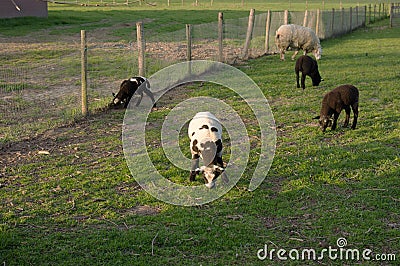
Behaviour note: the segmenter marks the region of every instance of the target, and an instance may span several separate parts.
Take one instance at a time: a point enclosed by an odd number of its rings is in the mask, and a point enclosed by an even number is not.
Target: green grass
[[[32,17],[11,19],[0,19],[0,36],[23,36],[38,31],[39,35],[42,35],[42,30],[46,31],[43,38],[60,35],[72,35],[78,33],[83,29],[87,31],[121,25],[121,28],[113,30],[113,36],[123,38],[127,35],[131,35],[135,28],[134,23],[141,20],[145,21],[145,31],[154,34],[169,32],[183,29],[186,24],[197,24],[217,21],[217,12],[223,12],[225,19],[230,18],[241,18],[247,16],[250,8],[255,8],[257,13],[269,10],[280,11],[287,9],[291,11],[302,11],[306,9],[313,10],[317,9],[330,10],[333,8],[339,9],[342,2],[342,7],[346,8],[358,5],[369,5],[371,1],[360,1],[352,0],[348,1],[318,1],[314,0],[308,1],[289,1],[285,3],[277,1],[267,2],[258,0],[244,1],[245,5],[242,6],[242,1],[238,0],[216,0],[211,7],[209,1],[200,1],[200,6],[193,6],[193,1],[187,1],[182,8],[181,1],[171,1],[172,5],[170,7],[166,6],[167,1],[152,1],[158,5],[151,7],[144,5],[140,6],[136,4],[127,6],[123,5],[111,6],[90,6],[84,7],[76,5],[62,5],[49,3],[48,14],[48,18],[36,18]],[[379,2],[388,5],[389,1],[381,1]],[[86,1],[79,1],[83,3],[89,3]]]
[[[53,129],[28,140],[10,143],[10,148],[1,150],[0,194],[0,262],[8,265],[282,265],[275,255],[275,261],[257,260],[257,251],[267,244],[269,248],[299,249],[312,248],[318,251],[331,246],[335,249],[338,237],[346,237],[349,248],[362,250],[369,247],[375,253],[396,253],[397,265],[400,258],[399,190],[400,163],[399,68],[398,45],[400,28],[388,29],[386,20],[380,24],[372,25],[340,38],[322,42],[324,53],[318,65],[324,80],[318,88],[311,87],[311,81],[307,77],[305,92],[295,87],[294,62],[288,60],[281,62],[277,56],[262,57],[237,66],[259,85],[271,105],[277,126],[277,147],[273,164],[263,184],[253,192],[247,191],[252,169],[244,175],[237,185],[223,197],[211,203],[198,207],[179,207],[158,201],[141,189],[131,177],[122,152],[121,129],[124,114],[122,110],[94,114],[88,118],[66,126]],[[209,84],[202,86],[191,84],[170,97],[163,98],[159,109],[152,113],[153,128],[149,128],[148,141],[153,158],[174,181],[188,184],[187,173],[170,167],[158,145],[159,136],[157,132],[170,108],[183,99],[203,95],[217,97],[232,105],[246,119],[248,130],[253,137],[259,134],[253,118],[246,107],[231,92]],[[360,89],[360,115],[356,131],[340,127],[335,131],[321,132],[312,117],[318,114],[323,94],[344,82],[353,84]],[[356,261],[335,261],[325,258],[321,263],[328,265],[356,264]],[[317,264],[310,261],[289,261],[284,264],[293,265]],[[254,165],[257,159],[254,148],[250,157],[250,165]],[[362,261],[360,265],[377,265],[376,261]],[[344,117],[342,112],[338,122],[343,123]],[[44,150],[49,151],[48,155],[38,153]]]

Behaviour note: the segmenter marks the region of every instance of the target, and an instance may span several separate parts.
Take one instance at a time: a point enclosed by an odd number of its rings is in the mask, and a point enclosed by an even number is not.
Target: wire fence
[[[82,116],[81,111],[81,64],[79,39],[66,43],[61,41],[55,44],[56,47],[44,47],[34,44],[21,44],[20,48],[4,40],[0,42],[0,54],[3,59],[0,71],[0,144],[31,137],[50,128],[68,123]],[[184,28],[178,31],[161,34],[144,33],[145,45],[145,62],[143,71],[147,77],[169,65],[187,60],[206,59],[234,64],[239,61],[277,52],[274,42],[275,32],[280,25],[290,23],[302,25],[312,28],[322,40],[341,35],[378,19],[378,14],[368,12],[374,8],[364,7],[334,10],[320,10],[269,12],[254,15],[252,27],[249,26],[251,16],[237,19],[224,18],[222,22],[216,17],[216,22],[190,26],[190,56],[188,52],[188,29]],[[112,99],[111,92],[117,92],[122,80],[138,74],[138,47],[136,39],[116,42],[108,42],[88,31],[87,46],[87,60],[88,100],[89,112],[105,107]],[[37,59],[27,62],[23,60],[25,53],[30,55],[35,54]],[[382,18],[387,16],[389,10],[383,10],[379,13]],[[248,41],[249,28],[251,37]]]
[[[390,16],[390,27],[400,27],[400,3],[393,3],[392,5],[391,3]]]

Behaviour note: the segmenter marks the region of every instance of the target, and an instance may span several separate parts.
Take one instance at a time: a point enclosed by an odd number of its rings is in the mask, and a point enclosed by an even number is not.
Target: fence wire
[[[2,61],[0,71],[0,143],[21,139],[34,135],[49,128],[70,122],[80,116],[81,106],[80,100],[81,88],[81,57],[78,37],[73,43],[57,43],[55,47],[41,47],[45,44],[33,44],[15,49],[5,40],[0,43],[0,54]],[[281,24],[290,23],[306,26],[316,31],[322,40],[344,34],[363,25],[369,21],[378,20],[378,14],[385,17],[387,13],[383,10],[378,13],[371,12],[379,9],[370,6],[350,9],[343,9],[327,11],[310,10],[299,12],[270,12],[269,28],[267,30],[268,13],[255,14],[251,41],[247,57],[258,57],[268,53],[277,53],[274,41],[275,32]],[[91,36],[88,31],[88,73],[88,91],[89,111],[104,107],[111,102],[113,92],[117,92],[121,81],[138,74],[138,47],[134,34],[127,40],[116,42],[108,42]],[[162,34],[145,32],[146,47],[145,52],[145,72],[147,77],[172,64],[188,60],[188,46],[187,29],[183,28],[180,30]],[[236,19],[223,19],[222,61],[232,65],[243,57],[249,18],[245,17]],[[218,36],[218,24],[216,15],[216,22],[191,26],[191,59],[220,60]],[[37,60],[28,62],[24,61],[24,53],[37,54]],[[397,12],[393,21],[394,25],[400,25],[400,16]],[[127,0],[113,1],[119,3]]]
[[[8,49],[6,57],[11,59],[2,62],[0,73],[0,144],[10,139],[23,139],[41,132],[49,128],[67,123],[73,120],[79,113],[79,84],[80,80],[79,55],[78,48],[69,47],[76,52],[60,56],[54,56],[50,59],[39,58],[37,62],[25,62],[20,54],[32,52],[28,46],[24,45],[12,55]],[[45,57],[50,51],[45,49],[42,56],[40,54],[42,48],[35,47],[36,55]],[[8,44],[2,43],[2,46]]]

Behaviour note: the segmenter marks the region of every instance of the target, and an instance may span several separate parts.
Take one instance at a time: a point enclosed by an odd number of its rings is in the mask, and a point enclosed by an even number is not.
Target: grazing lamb
[[[155,107],[155,102],[154,97],[151,91],[150,90],[150,85],[149,80],[143,77],[133,77],[128,80],[125,80],[121,83],[119,92],[115,95],[113,92],[114,97],[112,103],[109,105],[113,106],[117,106],[122,103],[124,104],[124,108],[127,108],[129,102],[134,94],[136,93],[140,95],[140,97],[136,105],[137,106],[139,105],[143,97],[143,92],[147,94],[151,99]]]
[[[190,181],[194,181],[197,174],[203,173],[203,176],[206,182],[206,186],[209,188],[213,188],[215,186],[215,182],[218,176],[221,175],[224,170],[222,156],[222,126],[216,117],[209,112],[198,112],[189,123],[188,132],[190,140],[190,146],[192,157],[192,161],[190,175]],[[199,158],[203,159],[204,166],[199,168]]]
[[[311,57],[306,55],[301,55],[297,60],[295,66],[296,80],[297,84],[297,88],[300,88],[299,79],[299,72],[303,73],[302,74],[301,79],[301,86],[304,91],[305,87],[305,80],[307,75],[311,77],[313,86],[318,86],[322,80],[322,79],[319,72],[318,67],[317,61],[312,58]]]
[[[331,130],[335,130],[340,112],[344,109],[346,113],[346,119],[345,117],[344,127],[347,127],[349,123],[350,113],[350,106],[352,109],[354,114],[353,121],[351,128],[355,130],[358,116],[358,111],[359,91],[355,86],[351,85],[341,85],[326,94],[323,99],[322,103],[322,107],[320,112],[320,116],[315,117],[314,119],[319,119],[319,123],[323,132],[325,132],[326,128],[331,125]],[[334,114],[333,123],[331,119]]]
[[[280,26],[276,32],[275,39],[275,43],[280,52],[280,59],[284,60],[284,52],[290,48],[296,50],[291,59],[294,60],[299,50],[301,49],[304,51],[304,55],[308,53],[312,53],[318,61],[321,58],[322,50],[319,39],[313,30],[309,28],[298,25],[293,24],[289,24]]]

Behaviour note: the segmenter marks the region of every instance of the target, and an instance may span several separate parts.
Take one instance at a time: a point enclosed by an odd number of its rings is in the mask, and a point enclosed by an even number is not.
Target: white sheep
[[[213,188],[215,186],[215,182],[218,176],[224,171],[222,157],[222,126],[218,119],[210,112],[198,112],[189,123],[188,132],[190,140],[190,146],[192,157],[192,162],[190,174],[190,181],[194,181],[197,174],[204,173],[204,178],[206,182],[206,186],[209,188]],[[203,158],[204,166],[199,168],[199,158]]]
[[[291,59],[294,60],[299,50],[301,49],[304,51],[304,55],[311,52],[315,57],[318,61],[321,58],[322,50],[319,39],[313,30],[309,28],[298,25],[293,24],[289,24],[280,26],[276,32],[275,39],[275,43],[280,52],[280,59],[284,60],[284,52],[290,48],[296,50]]]

